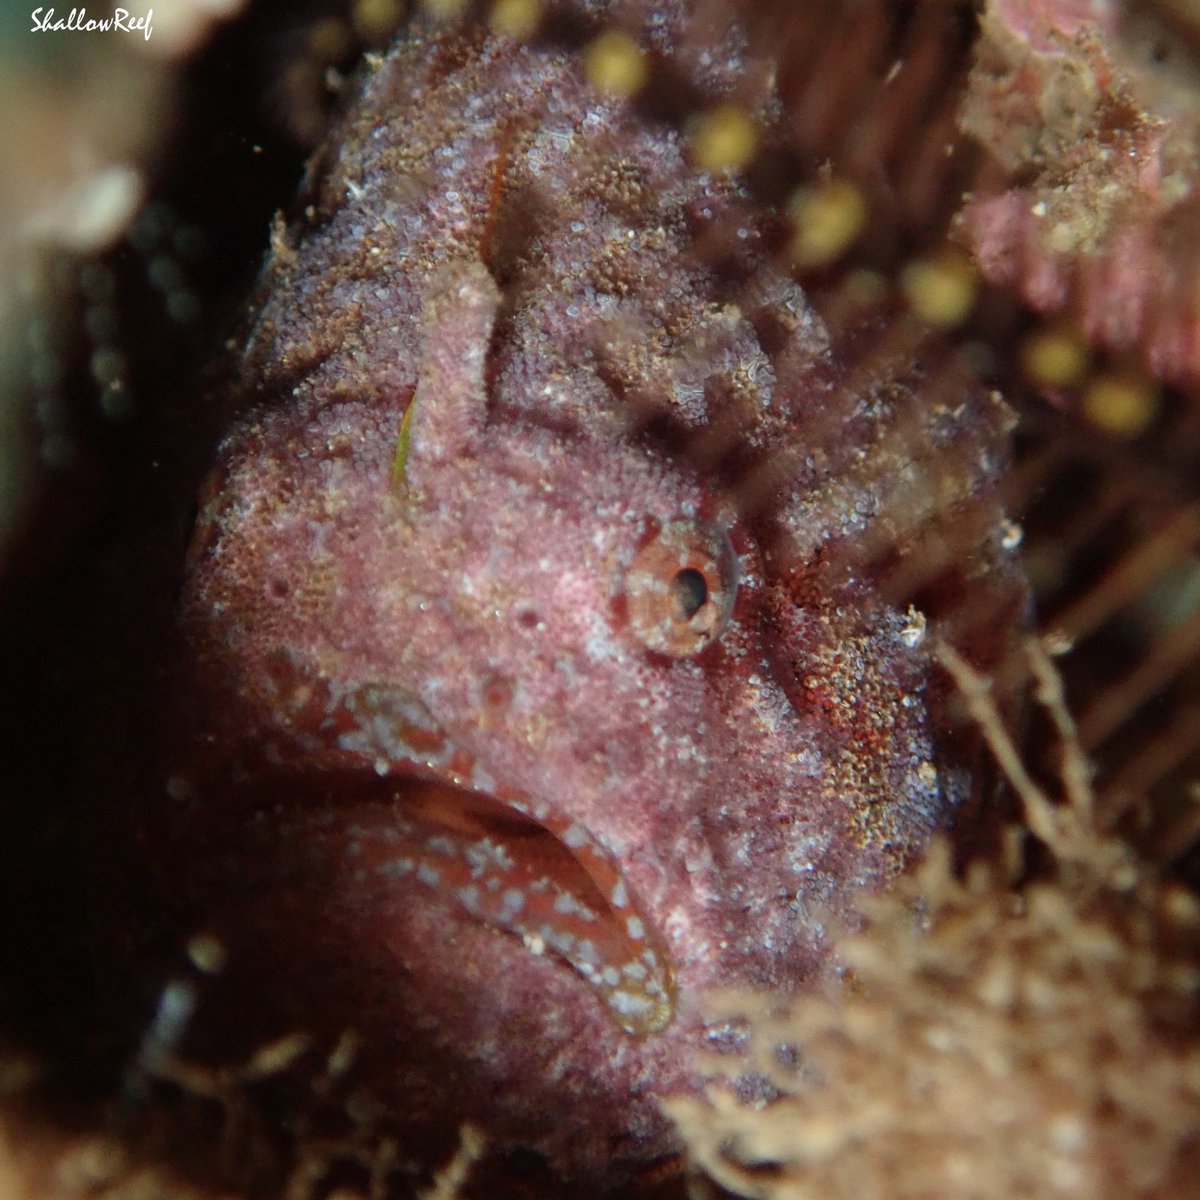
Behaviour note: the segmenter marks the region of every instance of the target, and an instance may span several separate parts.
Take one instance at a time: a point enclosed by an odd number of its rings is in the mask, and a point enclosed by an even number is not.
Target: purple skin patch
[[[735,185],[690,168],[676,132],[592,91],[567,53],[417,26],[366,76],[363,93],[309,171],[303,220],[277,237],[239,370],[254,410],[224,439],[195,535],[181,625],[192,742],[180,755],[167,872],[184,908],[228,942],[230,965],[202,1016],[243,1030],[256,1022],[360,1036],[362,1081],[412,1134],[414,1153],[439,1151],[465,1118],[481,1126],[495,1151],[528,1150],[582,1192],[616,1187],[676,1147],[656,1098],[699,1085],[691,1057],[725,1035],[704,1025],[704,992],[732,986],[792,990],[833,971],[819,916],[902,869],[978,790],[964,742],[942,742],[941,697],[920,622],[873,599],[878,585],[849,549],[904,537],[918,495],[923,519],[977,522],[978,547],[954,585],[989,594],[1004,613],[972,647],[976,662],[994,661],[1018,622],[1024,588],[1007,555],[993,485],[1006,460],[1004,407],[979,395],[923,405],[920,364],[888,365],[847,387],[818,314],[761,245],[760,221]],[[746,208],[738,269],[718,270],[695,246]],[[734,504],[721,478],[754,479],[782,455],[793,465],[752,509]],[[736,471],[713,446],[713,428],[734,431]]]

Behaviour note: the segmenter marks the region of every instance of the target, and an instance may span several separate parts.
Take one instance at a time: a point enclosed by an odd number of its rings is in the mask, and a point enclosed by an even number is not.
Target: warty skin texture
[[[821,323],[796,283],[771,269],[750,218],[734,267],[716,269],[693,250],[701,234],[742,203],[737,188],[689,168],[676,133],[593,93],[565,53],[417,27],[366,75],[363,95],[311,167],[304,217],[277,235],[241,366],[241,389],[258,404],[225,439],[199,515],[181,618],[180,685],[194,735],[173,763],[170,806],[146,820],[172,929],[209,928],[227,945],[229,965],[204,1002],[198,1044],[233,1044],[281,1027],[359,1036],[361,1079],[409,1133],[415,1158],[438,1154],[463,1118],[480,1125],[497,1155],[525,1152],[580,1192],[617,1189],[676,1147],[657,1097],[699,1085],[691,1055],[735,1035],[703,1025],[703,993],[716,986],[798,988],[832,969],[821,918],[900,869],[981,790],[967,743],[946,736],[941,693],[916,616],[874,603],[870,571],[847,548],[911,529],[914,494],[948,522],[968,514],[986,532],[958,582],[988,594],[1001,617],[974,648],[983,663],[997,659],[1022,609],[1023,588],[1005,553],[991,484],[1005,461],[1006,412],[982,395],[924,407],[919,363],[878,370],[849,393]],[[763,507],[741,515],[697,441],[724,419],[736,432],[738,478],[787,452],[797,463]],[[704,596],[675,590],[677,571],[694,562]]]

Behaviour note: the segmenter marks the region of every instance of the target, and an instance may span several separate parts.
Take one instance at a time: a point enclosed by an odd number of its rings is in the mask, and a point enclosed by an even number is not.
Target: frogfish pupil
[[[703,574],[697,569],[689,567],[680,570],[672,582],[672,596],[680,620],[689,621],[698,613],[708,599],[708,589]]]

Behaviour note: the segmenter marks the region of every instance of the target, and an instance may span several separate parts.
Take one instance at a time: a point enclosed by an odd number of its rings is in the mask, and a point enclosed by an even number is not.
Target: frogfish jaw
[[[381,763],[346,718],[350,749],[335,763],[327,752],[321,770],[293,760],[282,741],[270,749],[271,765],[245,760],[216,779],[192,778],[186,841],[169,867],[171,888],[190,897],[190,919],[226,946],[228,967],[208,984],[189,1053],[220,1058],[279,1034],[298,1030],[328,1049],[349,1029],[361,1051],[352,1080],[379,1101],[414,1153],[435,1158],[449,1151],[461,1122],[471,1121],[484,1131],[496,1162],[515,1155],[585,1194],[606,1194],[676,1150],[674,1136],[658,1105],[662,1095],[700,1087],[689,1061],[711,1037],[691,997],[679,997],[660,933],[613,856],[592,832],[549,811],[548,802],[504,788],[478,789],[484,775],[429,726],[415,727],[418,708],[405,698],[409,738],[424,748],[424,759]],[[204,823],[212,787],[221,789],[221,819]]]
[[[680,772],[667,772],[646,838],[617,837],[618,815],[570,793],[566,775],[505,769],[485,738],[472,738],[396,683],[350,683],[344,661],[324,673],[299,654],[279,652],[243,664],[233,688],[226,627],[211,630],[199,621],[190,629],[194,683],[188,697],[205,715],[167,887],[191,895],[188,935],[202,927],[226,945],[228,967],[209,987],[195,1034],[214,1057],[285,1032],[301,1031],[325,1047],[351,1029],[362,1054],[353,1080],[379,1100],[416,1154],[450,1146],[462,1121],[474,1121],[500,1156],[518,1147],[582,1194],[607,1192],[676,1148],[660,1098],[701,1088],[696,1052],[736,1045],[737,1031],[705,1022],[703,988],[711,986],[798,986],[825,965],[797,908],[766,902],[755,886],[800,853],[827,872],[831,899],[851,866],[828,861],[852,853],[836,830],[836,806],[811,811],[801,843],[799,794],[823,769],[818,757],[793,756],[792,776],[778,775],[776,745],[742,726],[738,760],[708,766],[702,795],[670,793]],[[762,698],[770,681],[747,682],[726,671],[705,685],[716,692],[711,709],[746,710],[745,688]],[[646,820],[647,796],[632,792],[623,799]],[[764,805],[743,793],[752,777]],[[780,706],[779,725],[799,721]],[[673,825],[672,806],[687,810]],[[726,637],[744,636],[736,621]]]
[[[599,889],[540,826],[479,797],[447,797],[443,784],[330,775],[320,786],[310,776],[278,780],[279,805],[272,810],[259,788],[254,811],[218,840],[221,850],[191,877],[205,895],[206,925],[226,947],[228,966],[206,992],[190,1051],[225,1061],[283,1033],[302,1032],[324,1057],[349,1033],[358,1053],[346,1076],[354,1091],[375,1106],[411,1157],[429,1167],[449,1154],[464,1121],[484,1131],[495,1170],[510,1162],[591,1196],[609,1194],[676,1149],[673,1132],[659,1110],[658,1097],[698,1086],[687,1066],[687,1046],[700,1036],[662,997],[628,1011],[603,973],[611,962],[630,961],[630,944],[611,914],[582,916],[588,902],[601,909]],[[553,875],[555,898],[569,897],[573,913],[562,915],[534,885]],[[524,933],[516,894],[527,894]],[[648,967],[639,996],[650,996]],[[500,874],[507,886],[487,888]]]
[[[413,878],[425,889],[425,898],[438,897],[461,910],[463,917],[511,934],[534,956],[554,956],[586,982],[619,1029],[636,1038],[662,1031],[673,1019],[675,1006],[671,971],[664,949],[611,854],[588,828],[552,810],[548,804],[508,790],[497,796],[464,788],[467,778],[454,772],[447,783],[402,772],[394,776],[395,809],[390,823],[353,837],[347,849],[381,888],[396,879]]]
[[[383,799],[389,820],[352,831],[345,851],[363,871],[364,886],[386,889],[399,879],[415,879],[427,897],[444,899],[466,919],[481,922],[516,938],[534,955],[551,955],[586,982],[619,1028],[636,1037],[660,1031],[672,1020],[674,1005],[671,972],[651,921],[636,901],[612,849],[554,796],[536,797],[499,781],[446,733],[417,697],[393,685],[344,686],[297,673],[289,655],[277,655],[270,671],[261,673],[281,734],[263,740],[267,758],[311,770],[314,749],[319,756],[318,774],[343,769],[349,781],[366,777],[369,791]],[[349,783],[351,792],[363,791],[363,784]]]

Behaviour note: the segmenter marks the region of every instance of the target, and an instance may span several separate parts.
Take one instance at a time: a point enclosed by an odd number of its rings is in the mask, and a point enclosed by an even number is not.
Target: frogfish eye
[[[673,657],[684,657],[696,654],[716,640],[727,625],[734,606],[738,583],[737,557],[726,530],[712,523],[679,519],[662,527],[642,546],[626,574],[624,588],[632,631],[647,649]]]

